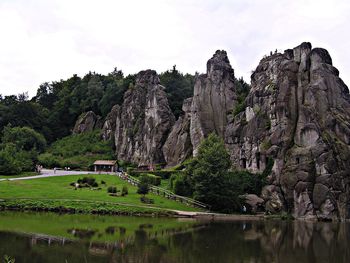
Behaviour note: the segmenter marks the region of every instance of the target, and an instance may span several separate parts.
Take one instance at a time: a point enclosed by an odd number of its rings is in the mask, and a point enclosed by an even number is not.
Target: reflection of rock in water
[[[350,262],[350,250],[346,242],[350,239],[350,224],[340,223],[317,223],[298,221],[254,221],[250,222],[217,222],[207,223],[203,225],[199,224],[194,228],[171,228],[158,231],[148,231],[146,227],[135,230],[134,235],[128,235],[118,240],[109,242],[96,242],[84,240],[65,242],[58,238],[55,242],[52,236],[45,236],[22,234],[0,233],[0,256],[6,253],[10,255],[18,255],[18,262],[26,262],[24,258],[30,258],[32,262],[48,262],[52,263],[63,262],[66,258],[70,258],[69,262],[100,262],[171,263],[186,262],[201,263],[218,262],[290,263],[306,263],[323,262],[346,263]],[[117,232],[117,227],[113,227]]]
[[[315,225],[311,222],[310,222],[297,221],[293,222],[294,227],[293,238],[293,247],[297,247],[306,248],[309,246],[313,233],[313,225]]]

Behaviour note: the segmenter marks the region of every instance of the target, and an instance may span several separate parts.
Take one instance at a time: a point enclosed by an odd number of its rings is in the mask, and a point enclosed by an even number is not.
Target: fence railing
[[[178,195],[166,189],[159,187],[151,185],[149,186],[150,192],[151,192],[158,195],[163,196],[166,198],[174,200],[183,203],[187,205],[201,208],[208,209],[210,210],[210,206],[204,203],[194,200],[194,199]],[[138,186],[140,182],[138,179],[131,176],[126,173],[122,173],[120,172],[116,174],[122,179],[135,186]]]

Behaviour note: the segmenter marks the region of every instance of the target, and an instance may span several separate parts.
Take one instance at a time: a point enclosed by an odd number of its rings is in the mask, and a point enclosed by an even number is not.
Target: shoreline
[[[266,215],[242,214],[225,214],[206,212],[197,212],[166,209],[151,207],[126,205],[104,202],[85,202],[70,200],[46,200],[24,199],[19,200],[17,199],[0,199],[0,211],[16,211],[23,212],[27,211],[40,212],[52,212],[60,214],[87,214],[110,215],[144,216],[149,217],[189,218],[190,219],[217,221],[242,221],[246,220],[253,221],[266,220]]]
[[[217,222],[242,221],[264,221],[273,220],[290,221],[317,222],[326,222],[337,223],[342,222],[349,223],[350,219],[344,220],[319,220],[316,218],[294,218],[290,215],[285,214],[281,215],[253,214],[223,214],[211,212],[200,212],[165,209],[148,206],[136,206],[125,204],[107,203],[109,202],[87,201],[83,202],[75,200],[46,200],[24,199],[19,200],[17,199],[0,199],[0,213],[3,211],[13,211],[24,212],[28,211],[37,212],[51,212],[59,214],[84,214],[105,215],[126,216],[149,217],[161,217],[190,219]]]

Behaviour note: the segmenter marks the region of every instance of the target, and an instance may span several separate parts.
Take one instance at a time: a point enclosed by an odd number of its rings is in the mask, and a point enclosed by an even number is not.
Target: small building
[[[117,165],[117,161],[115,160],[96,160],[94,163],[94,171],[97,172],[116,172]]]

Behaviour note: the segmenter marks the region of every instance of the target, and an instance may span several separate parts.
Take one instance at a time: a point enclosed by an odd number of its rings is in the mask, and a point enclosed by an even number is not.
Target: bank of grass
[[[23,172],[17,175],[0,175],[0,179],[8,179],[15,178],[24,177],[35,176],[39,174],[35,172]]]
[[[14,181],[0,181],[0,199],[5,200],[0,202],[0,206],[6,209],[35,210],[63,212],[71,212],[111,214],[126,214],[130,215],[135,214],[168,215],[175,214],[170,210],[195,211],[200,211],[200,209],[194,208],[178,202],[153,194],[148,194],[149,198],[153,199],[153,204],[145,204],[140,201],[140,195],[136,193],[137,188],[128,184],[117,176],[113,175],[91,175],[97,182],[102,190],[93,190],[89,188],[78,188],[76,191],[70,184],[87,175],[75,175]],[[129,195],[123,196],[110,196],[107,192],[108,186],[116,186],[119,191],[125,184],[128,188]],[[101,184],[102,180],[106,184]]]

